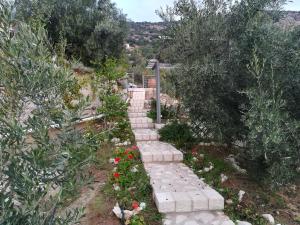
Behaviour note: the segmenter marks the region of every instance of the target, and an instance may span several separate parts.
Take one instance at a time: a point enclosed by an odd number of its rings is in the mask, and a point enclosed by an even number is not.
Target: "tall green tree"
[[[12,8],[8,2],[0,2],[0,64],[1,68],[0,75],[0,171],[1,178],[0,193],[0,224],[9,225],[16,225],[23,224],[28,225],[73,224],[80,218],[81,210],[72,211],[65,213],[61,213],[65,198],[75,191],[84,175],[84,168],[92,162],[93,156],[98,147],[96,140],[73,128],[75,119],[80,116],[85,104],[78,94],[78,86],[76,81],[69,70],[61,65],[56,61],[47,38],[47,32],[41,27],[33,28],[26,23],[13,19]],[[67,99],[79,100],[77,104],[70,108]]]
[[[44,25],[48,33],[49,40],[54,46],[58,44],[63,40],[66,40],[66,55],[70,58],[78,59],[89,65],[96,63],[102,63],[108,58],[119,58],[122,54],[124,41],[127,35],[127,23],[125,15],[122,14],[110,0],[52,0],[48,1],[42,0],[16,0],[15,4],[17,17],[30,23],[38,23],[35,21],[41,21]]]
[[[185,0],[178,0],[172,7],[161,13],[168,26],[165,52],[169,55],[169,59],[179,64],[179,68],[173,71],[173,83],[189,114],[196,132],[201,138],[217,140],[229,144],[235,144],[237,140],[246,143],[246,155],[258,162],[261,166],[265,166],[264,178],[268,177],[273,169],[272,177],[274,184],[280,185],[299,176],[299,142],[299,129],[297,125],[299,121],[300,61],[299,54],[299,27],[281,27],[279,21],[283,15],[279,9],[285,1],[257,0],[244,0],[235,2],[224,0],[219,1],[207,0],[203,1]],[[256,56],[265,61],[263,75],[259,83],[247,66],[253,64],[253,52],[256,48]],[[276,81],[276,85],[272,87],[272,81]],[[290,174],[285,177],[286,171]],[[277,95],[273,94],[274,88]],[[280,175],[275,179],[276,174]]]

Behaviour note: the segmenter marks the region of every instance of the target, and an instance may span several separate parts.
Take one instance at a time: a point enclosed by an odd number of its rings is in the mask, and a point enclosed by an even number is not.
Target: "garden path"
[[[164,225],[235,225],[223,212],[224,206],[224,199],[221,195],[198,178],[189,167],[182,163],[183,157],[182,153],[171,145],[167,143],[160,142],[156,126],[151,119],[147,118],[147,111],[144,106],[145,104],[145,89],[141,88],[130,89],[132,96],[128,110],[132,128],[140,151],[142,160],[145,168],[150,177],[150,181],[153,189],[153,197],[159,212],[165,215],[163,222]]]

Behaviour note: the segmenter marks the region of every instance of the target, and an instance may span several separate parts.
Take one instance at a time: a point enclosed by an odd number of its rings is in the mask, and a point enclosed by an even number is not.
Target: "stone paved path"
[[[159,211],[165,215],[163,225],[235,225],[222,211],[224,208],[224,198],[217,192],[206,184],[194,174],[192,170],[182,163],[183,158],[183,154],[171,145],[167,143],[160,142],[158,133],[155,129],[153,121],[145,116],[147,112],[144,107],[145,99],[145,90],[141,88],[130,89],[132,92],[130,106],[128,110],[131,124],[141,155],[146,170],[150,177],[151,184],[153,189],[153,198]]]

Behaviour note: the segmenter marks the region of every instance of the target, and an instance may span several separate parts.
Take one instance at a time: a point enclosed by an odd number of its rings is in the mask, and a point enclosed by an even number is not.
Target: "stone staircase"
[[[142,160],[145,168],[150,177],[150,181],[153,189],[153,197],[159,212],[165,215],[163,225],[235,225],[222,211],[224,208],[224,198],[216,191],[210,187],[195,175],[191,169],[182,163],[183,157],[182,153],[171,145],[167,143],[160,142],[158,132],[154,128],[154,124],[152,120],[147,118],[146,111],[144,107],[145,99],[145,89],[131,89],[132,97],[128,111],[130,120],[141,155]]]

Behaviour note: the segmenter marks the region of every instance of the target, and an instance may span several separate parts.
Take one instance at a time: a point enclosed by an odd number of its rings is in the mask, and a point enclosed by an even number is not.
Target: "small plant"
[[[144,217],[151,221],[156,223],[161,220],[161,215],[160,217],[155,207],[149,194],[152,191],[149,178],[144,169],[142,162],[141,163],[138,147],[134,146],[129,148],[119,148],[114,151],[113,157],[110,161],[116,166],[111,174],[110,180],[105,189],[107,194],[112,195],[110,196],[115,197],[119,204],[122,209],[133,210],[141,210],[139,214],[131,218],[130,223],[131,224],[141,225],[146,224]],[[148,214],[151,214],[151,217],[147,216]]]
[[[177,121],[175,121],[170,124],[166,125],[166,126],[159,130],[160,138],[160,140],[172,143],[173,144],[179,149],[184,148],[186,149],[190,147],[195,143],[196,139],[193,135],[193,134],[189,126],[185,123],[180,123]]]
[[[176,107],[173,106],[161,105],[161,116],[162,120],[164,120],[175,119],[176,117],[177,111]],[[151,102],[151,109],[148,113],[147,116],[152,119],[155,120],[157,119],[156,99],[152,99]]]

